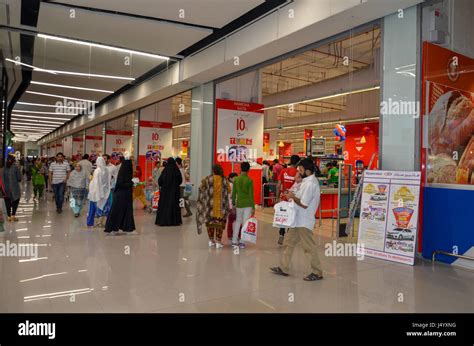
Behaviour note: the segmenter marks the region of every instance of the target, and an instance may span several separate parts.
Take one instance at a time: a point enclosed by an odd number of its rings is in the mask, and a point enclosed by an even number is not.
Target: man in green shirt
[[[332,168],[328,171],[328,184],[334,184],[338,183],[339,177],[339,168],[338,170],[337,162],[333,162],[332,164]]]
[[[250,218],[255,213],[254,192],[253,181],[249,178],[248,173],[250,169],[250,164],[244,161],[241,165],[241,172],[240,176],[236,177],[233,184],[232,199],[233,206],[236,206],[236,220],[233,226],[233,234],[232,245],[235,247],[245,248],[245,243],[240,242],[239,235],[240,228],[244,222]]]

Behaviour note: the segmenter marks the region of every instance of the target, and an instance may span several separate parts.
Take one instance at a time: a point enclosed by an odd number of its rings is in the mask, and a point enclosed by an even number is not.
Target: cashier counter
[[[321,195],[320,206],[316,214],[317,218],[337,218],[338,198],[338,188],[331,184],[328,186],[326,177],[318,177],[320,188]],[[349,205],[350,201],[348,194],[350,190],[346,187],[341,189],[341,199],[340,208],[342,209],[340,213],[340,217],[347,217],[348,211],[344,209]],[[354,188],[352,188],[350,193],[354,193]]]

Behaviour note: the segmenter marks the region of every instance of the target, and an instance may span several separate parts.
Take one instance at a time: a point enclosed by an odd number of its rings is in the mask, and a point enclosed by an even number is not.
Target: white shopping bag
[[[252,217],[247,220],[244,223],[242,227],[241,240],[241,241],[256,244],[257,238],[257,219],[254,217]]]
[[[295,223],[296,217],[296,210],[295,206],[294,201],[291,200],[290,202],[284,201],[277,203],[274,207],[275,211],[273,221],[273,227],[280,228],[293,228]]]

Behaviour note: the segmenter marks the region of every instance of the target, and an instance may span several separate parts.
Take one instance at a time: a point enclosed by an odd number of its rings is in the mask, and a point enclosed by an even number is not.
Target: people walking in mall
[[[120,230],[130,233],[135,230],[135,225],[133,211],[133,165],[128,153],[125,153],[125,157],[122,159],[122,163],[119,170],[115,186],[113,200],[121,202],[112,203],[112,207],[107,220],[104,231],[108,234],[114,234]]]
[[[199,189],[197,205],[197,214],[196,219],[197,221],[198,233],[202,234],[202,226],[206,225],[209,238],[209,247],[223,248],[222,236],[230,209],[229,201],[230,191],[230,186],[227,180],[224,176],[223,169],[219,164],[212,167],[212,174],[204,178],[201,182]]]
[[[56,206],[57,213],[62,213],[62,209],[64,198],[66,183],[70,173],[70,167],[68,163],[64,161],[64,155],[61,153],[57,153],[56,157],[56,161],[51,164],[49,168],[49,182],[53,189]]]
[[[90,202],[89,205],[89,210],[87,220],[87,226],[94,226],[94,222],[96,218],[98,219],[97,226],[104,226],[105,224],[106,218],[109,213],[111,205],[109,197],[110,193],[110,174],[106,167],[105,161],[102,156],[99,156],[96,161],[97,167],[94,171],[92,179],[89,186],[89,191],[88,198]]]
[[[290,158],[290,166],[281,170],[278,179],[278,190],[280,194],[280,200],[286,200],[285,193],[292,187],[295,182],[295,177],[298,171],[297,169],[297,165],[301,158],[297,155],[292,155]],[[286,230],[285,228],[280,228],[279,233],[278,245],[282,245],[283,243]]]
[[[73,170],[69,176],[67,184],[70,190],[70,201],[71,209],[73,210],[75,217],[79,217],[80,213],[82,209],[86,194],[87,191],[88,177],[80,164],[76,163]]]
[[[147,205],[146,196],[144,192],[144,186],[141,184],[135,184],[133,191],[133,201],[137,199],[140,200],[143,206],[143,210],[147,208]],[[143,176],[141,168],[139,165],[136,165],[134,172],[134,178],[136,178],[140,183],[142,180]]]
[[[174,158],[169,158],[165,167],[159,179],[158,183],[160,187],[160,197],[155,224],[161,226],[177,226],[182,224],[180,205],[180,186],[182,182],[182,176]]]
[[[82,157],[82,160],[81,160],[77,163],[80,164],[84,173],[87,177],[89,179],[93,169],[93,165],[89,159],[89,155],[88,154],[84,154]]]
[[[250,164],[247,162],[241,162],[241,173],[234,181],[232,195],[232,205],[236,207],[236,220],[233,227],[233,234],[232,245],[235,247],[245,248],[245,244],[240,241],[239,235],[241,226],[255,213],[254,190],[253,182],[248,175],[250,168]]]
[[[18,221],[18,218],[16,217],[16,213],[20,200],[21,195],[20,184],[22,177],[20,170],[15,163],[15,158],[13,155],[9,155],[7,159],[6,165],[3,170],[3,174],[2,175],[5,193],[4,198],[6,206],[8,218],[8,221]]]
[[[44,166],[43,165],[42,160],[38,158],[39,159],[36,159],[33,167],[32,168],[32,181],[34,196],[34,201],[36,201],[42,198],[45,186],[46,181],[45,174],[46,170]]]
[[[316,221],[315,214],[320,202],[320,192],[318,179],[314,176],[315,169],[313,160],[305,158],[298,163],[298,169],[303,177],[299,190],[295,193],[287,191],[286,198],[294,201],[296,205],[296,221],[295,228],[291,228],[286,235],[283,246],[283,255],[281,261],[281,266],[270,268],[273,273],[284,276],[288,276],[292,255],[297,244],[301,242],[304,252],[311,257],[311,264],[312,272],[303,279],[306,281],[314,281],[322,279],[323,275],[321,266],[317,251],[316,243],[313,237],[313,229]]]
[[[183,164],[182,159],[179,157],[175,159],[178,166],[180,172],[182,176],[182,182],[180,186],[180,197],[183,198],[184,202],[184,206],[186,211],[186,214],[182,217],[188,217],[192,216],[192,213],[190,209],[190,205],[189,198],[185,196],[186,176],[186,172],[183,166]]]

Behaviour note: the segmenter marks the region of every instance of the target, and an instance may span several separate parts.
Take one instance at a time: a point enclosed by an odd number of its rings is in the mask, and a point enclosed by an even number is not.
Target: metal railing
[[[439,254],[440,254],[453,257],[470,260],[474,260],[474,257],[467,256],[463,255],[455,254],[445,251],[441,250],[434,250],[432,256],[432,262],[435,262],[436,260],[436,255]]]

